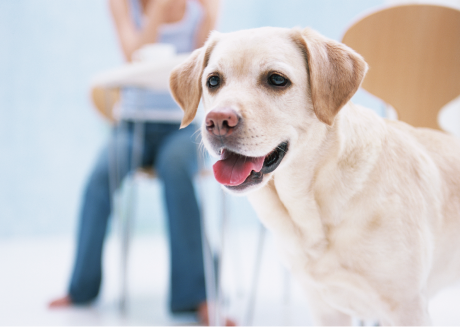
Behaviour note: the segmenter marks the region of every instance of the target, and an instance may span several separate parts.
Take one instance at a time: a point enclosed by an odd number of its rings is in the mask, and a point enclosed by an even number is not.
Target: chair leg
[[[205,277],[206,299],[208,306],[208,319],[210,326],[215,325],[215,305],[217,297],[216,280],[216,272],[213,253],[208,232],[205,210],[205,195],[204,193],[205,183],[202,177],[198,179],[200,194],[199,198],[200,204],[200,223],[201,227],[203,260]],[[204,153],[200,156],[199,147],[197,147],[198,172],[205,168],[205,160]]]
[[[114,136],[115,140],[109,150],[109,184],[112,201],[112,213],[113,219],[117,224],[118,234],[120,242],[120,263],[121,267],[120,276],[120,297],[119,308],[121,313],[125,313],[126,309],[127,287],[126,283],[127,263],[126,237],[125,218],[123,214],[123,196],[121,184],[121,179],[120,170],[121,170],[119,158],[125,154],[116,146],[119,135],[119,129],[125,128],[124,124],[122,121],[119,126],[114,129]]]
[[[114,217],[117,221],[119,242],[120,250],[120,291],[119,308],[121,313],[124,314],[126,313],[126,294],[127,290],[126,279],[126,269],[127,269],[125,248],[126,248],[124,241],[125,241],[124,235],[125,229],[123,215],[121,212],[122,205],[121,204],[122,201],[120,192],[117,192],[113,197],[114,208],[113,213]]]
[[[117,219],[119,228],[119,232],[120,260],[120,291],[119,308],[121,313],[126,313],[127,305],[127,254],[126,223],[125,218],[121,212],[122,204],[122,194],[117,194],[115,201],[115,207],[117,210]]]
[[[292,323],[290,319],[291,315],[290,305],[291,303],[291,277],[288,270],[284,267],[283,268],[283,321],[282,325],[288,326]]]
[[[125,313],[127,309],[128,289],[128,259],[131,240],[131,233],[135,208],[134,202],[135,202],[137,190],[134,176],[130,176],[125,182],[120,195],[119,193],[118,205],[120,233],[120,270],[121,274],[120,279],[121,279],[120,292],[121,290],[120,299],[120,308],[121,312]]]
[[[256,299],[258,284],[260,277],[263,249],[264,249],[265,237],[266,232],[264,226],[260,224],[258,236],[258,242],[256,252],[255,264],[253,274],[250,292],[249,295],[248,304],[245,322],[247,326],[253,325],[254,314],[256,302]]]
[[[128,258],[131,239],[131,233],[133,221],[135,213],[135,202],[137,190],[136,186],[135,173],[136,168],[141,165],[143,143],[145,131],[145,124],[142,122],[136,122],[134,126],[134,137],[132,150],[130,167],[132,168],[131,172],[124,182],[119,195],[117,207],[118,214],[120,221],[120,250],[121,254],[120,267],[121,276],[120,295],[120,309],[122,313],[125,313],[127,309],[128,289]]]
[[[206,293],[206,297],[208,305],[208,320],[211,325],[215,325],[215,309],[214,311],[217,296],[216,295],[216,275],[215,268],[214,259],[208,235],[206,229],[204,218],[202,216],[202,245],[204,265],[205,279]]]
[[[221,189],[221,197],[222,209],[221,213],[222,217],[221,225],[220,238],[219,261],[218,259],[217,274],[216,298],[215,313],[215,325],[220,326],[224,326],[224,312],[223,308],[224,304],[223,279],[224,263],[226,246],[226,238],[228,231],[228,227],[229,219],[227,201],[227,196],[224,190]]]
[[[223,320],[222,310],[223,300],[222,279],[223,269],[223,253],[225,241],[225,237],[228,219],[228,214],[226,206],[226,196],[224,191],[220,187],[222,205],[221,210],[221,227],[219,259],[216,268],[213,252],[210,241],[205,214],[205,205],[204,200],[206,196],[203,191],[205,187],[203,179],[199,178],[201,194],[199,198],[201,207],[200,214],[202,234],[202,244],[205,273],[206,295],[208,306],[208,321],[211,326],[223,326]],[[200,172],[205,166],[205,158],[198,153],[198,165]]]

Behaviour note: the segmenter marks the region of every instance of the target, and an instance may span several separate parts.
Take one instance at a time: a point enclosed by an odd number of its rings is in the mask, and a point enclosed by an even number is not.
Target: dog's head
[[[202,126],[203,142],[210,153],[221,158],[214,166],[215,178],[230,190],[240,193],[257,188],[265,184],[276,169],[282,169],[300,137],[313,131],[315,124],[333,125],[336,115],[357,90],[365,74],[367,66],[362,57],[346,46],[326,38],[311,30],[272,28],[267,27],[258,29],[222,34],[215,32],[211,35],[205,46],[195,51],[186,62],[175,68],[171,75],[170,85],[173,96],[185,112],[181,127],[187,126],[194,119],[201,97],[207,114]]]

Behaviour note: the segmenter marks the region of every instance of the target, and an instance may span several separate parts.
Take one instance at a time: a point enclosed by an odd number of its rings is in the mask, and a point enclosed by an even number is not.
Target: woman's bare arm
[[[131,61],[133,53],[144,45],[157,42],[158,36],[159,26],[164,23],[168,8],[171,9],[171,5],[175,0],[158,0],[150,1],[146,9],[146,22],[142,29],[137,29],[131,16],[129,7],[128,0],[109,0],[110,9],[115,23],[118,38],[123,52],[127,61]],[[204,13],[203,18],[198,28],[195,38],[195,47],[197,48],[202,46],[209,35],[210,31],[214,29],[216,24],[220,2],[219,0],[199,0],[203,7]]]
[[[153,1],[152,5],[147,6],[146,11],[146,22],[142,29],[138,30],[132,20],[129,8],[128,0],[109,0],[110,9],[115,23],[118,38],[123,52],[127,61],[131,61],[133,53],[144,45],[149,43],[153,43],[157,41],[159,27],[163,22],[164,12],[167,2],[163,0],[157,1],[159,0]]]
[[[203,19],[199,27],[196,35],[195,44],[196,48],[203,46],[211,31],[215,29],[220,7],[220,0],[199,0],[202,5],[204,10],[204,14]]]

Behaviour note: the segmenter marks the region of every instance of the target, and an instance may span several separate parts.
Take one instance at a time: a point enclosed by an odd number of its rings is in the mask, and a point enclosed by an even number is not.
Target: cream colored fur
[[[351,323],[351,316],[364,319],[378,319],[382,325],[430,325],[426,302],[440,289],[459,279],[460,275],[460,143],[458,139],[437,131],[412,127],[401,122],[383,120],[371,111],[348,102],[359,86],[366,71],[365,61],[351,49],[309,30],[262,28],[225,34],[214,33],[204,47],[196,51],[188,62],[176,68],[171,77],[171,91],[185,111],[184,126],[193,119],[200,97],[207,113],[215,108],[230,107],[242,117],[242,123],[233,144],[241,154],[254,157],[267,155],[282,141],[289,141],[289,150],[278,168],[272,173],[265,175],[262,184],[247,189],[246,193],[264,225],[275,235],[288,268],[303,286],[309,299],[315,323],[325,325],[346,325]],[[263,85],[262,78],[270,71],[283,73],[293,83],[285,91],[274,91]],[[216,92],[209,92],[206,85],[207,76],[217,71],[222,77],[222,85]],[[207,130],[203,127],[203,141],[210,152],[217,156],[219,148],[209,140]]]

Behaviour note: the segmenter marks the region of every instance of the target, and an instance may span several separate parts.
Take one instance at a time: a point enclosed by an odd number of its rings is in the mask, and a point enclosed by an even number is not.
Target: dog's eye
[[[210,76],[207,81],[207,86],[210,88],[214,88],[220,85],[220,80],[219,76],[213,75],[214,76]]]
[[[273,74],[269,76],[269,84],[276,86],[285,86],[288,82],[288,80],[282,76],[278,74]]]

